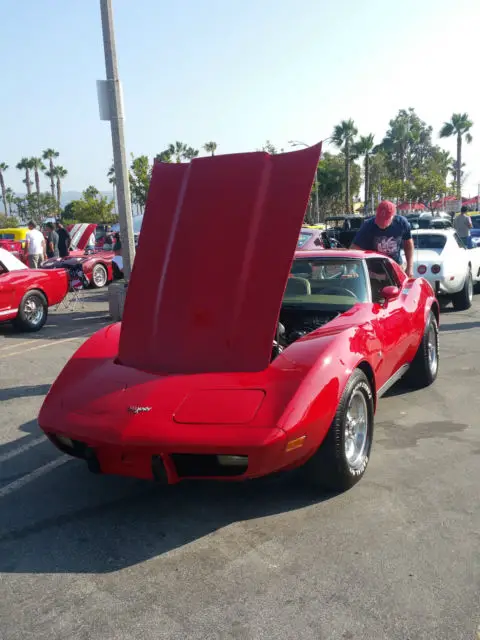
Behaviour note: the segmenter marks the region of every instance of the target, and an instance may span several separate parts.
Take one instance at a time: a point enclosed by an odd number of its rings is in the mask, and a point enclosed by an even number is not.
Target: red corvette
[[[0,247],[0,321],[13,321],[18,328],[25,331],[38,331],[46,323],[48,312],[48,307],[60,303],[66,295],[68,290],[68,277],[65,270],[53,271],[45,271],[41,269],[30,269],[10,252]]]
[[[122,322],[101,330],[82,345],[52,385],[39,414],[39,425],[58,449],[87,461],[90,471],[124,475],[175,483],[184,478],[227,480],[242,480],[300,466],[314,484],[346,490],[365,474],[372,446],[374,414],[378,398],[406,372],[417,388],[431,384],[438,374],[438,306],[430,285],[423,279],[408,279],[397,265],[378,254],[340,250],[294,253],[320,152],[320,146],[270,157],[262,152],[195,159],[189,164],[155,164],[144,221]],[[228,242],[219,242],[214,231],[221,225]]]
[[[71,267],[81,265],[83,271],[89,284],[94,287],[99,288],[104,286],[113,279],[112,268],[112,260],[115,255],[113,251],[109,250],[95,250],[95,236],[96,224],[81,223],[67,227],[70,233],[72,242],[69,256],[65,258],[52,258],[48,259],[42,264],[42,268],[46,269]]]

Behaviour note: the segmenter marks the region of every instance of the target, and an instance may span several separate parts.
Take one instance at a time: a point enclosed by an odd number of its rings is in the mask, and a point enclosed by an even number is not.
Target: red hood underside
[[[218,156],[195,159],[189,164],[158,163],[154,167],[139,244],[124,310],[118,358],[124,365],[155,373],[193,373],[259,371],[268,367],[280,306],[321,150],[319,144],[304,150],[271,156],[262,152]]]

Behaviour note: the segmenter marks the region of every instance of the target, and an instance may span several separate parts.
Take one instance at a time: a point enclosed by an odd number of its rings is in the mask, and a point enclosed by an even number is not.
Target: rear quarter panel
[[[49,306],[57,304],[63,300],[67,293],[68,289],[68,279],[66,271],[62,269],[42,270],[26,270],[18,273],[18,279],[16,280],[15,297],[15,301],[17,308],[27,291],[34,290],[38,290],[45,294]]]

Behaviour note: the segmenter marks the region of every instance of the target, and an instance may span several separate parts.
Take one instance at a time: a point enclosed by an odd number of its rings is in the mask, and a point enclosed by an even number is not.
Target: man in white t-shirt
[[[28,266],[33,269],[39,268],[41,264],[46,258],[46,243],[43,234],[36,228],[36,224],[31,220],[28,224],[29,230],[26,235],[26,241],[25,254],[26,252]]]

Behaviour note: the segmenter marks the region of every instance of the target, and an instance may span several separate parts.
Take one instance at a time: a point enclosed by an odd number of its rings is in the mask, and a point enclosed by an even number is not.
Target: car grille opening
[[[229,477],[240,476],[244,474],[248,467],[248,456],[241,455],[191,454],[171,454],[171,458],[176,468],[176,471],[179,477]]]

